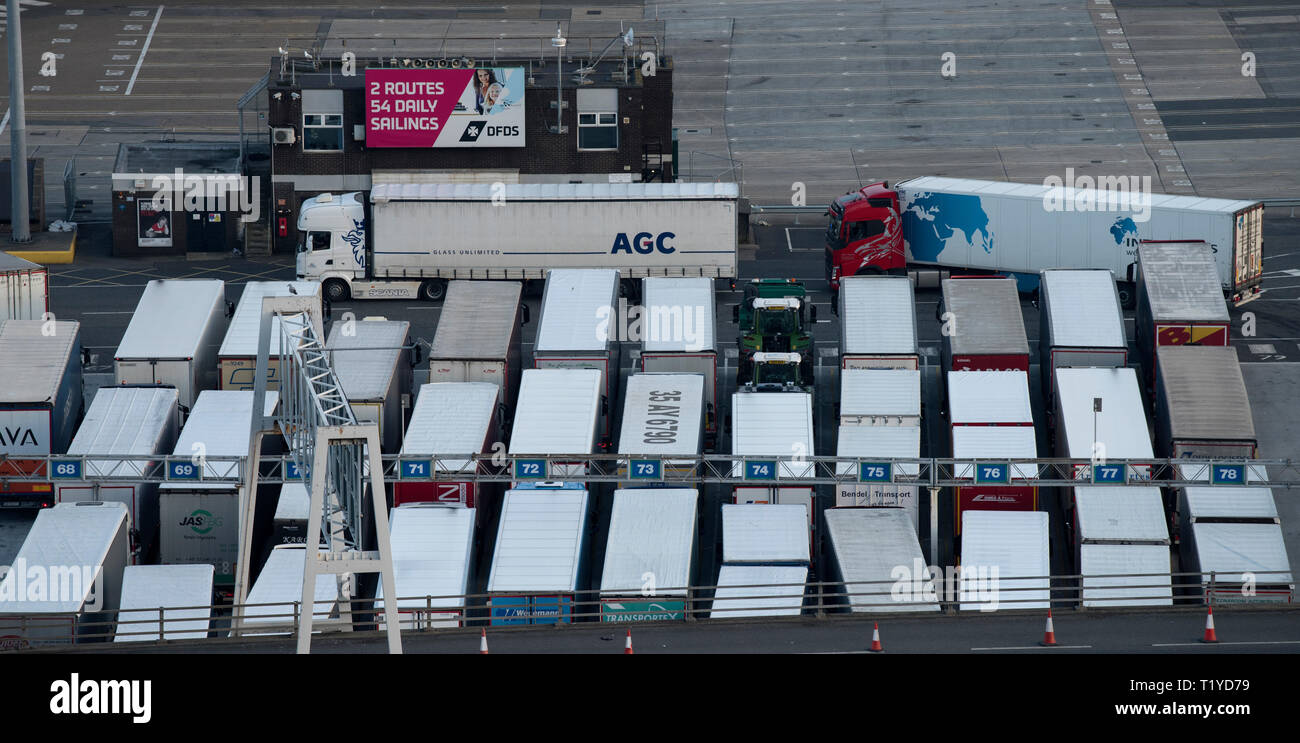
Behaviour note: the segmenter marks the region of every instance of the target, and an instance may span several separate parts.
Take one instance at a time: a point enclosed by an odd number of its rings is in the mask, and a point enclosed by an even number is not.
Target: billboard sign
[[[525,121],[524,112],[525,76],[523,67],[484,67],[472,69],[403,69],[369,68],[365,75],[366,143],[367,147],[420,148],[524,147],[525,143]]]
[[[138,211],[138,247],[172,247],[171,211],[155,209],[152,201],[145,199],[137,199]]]

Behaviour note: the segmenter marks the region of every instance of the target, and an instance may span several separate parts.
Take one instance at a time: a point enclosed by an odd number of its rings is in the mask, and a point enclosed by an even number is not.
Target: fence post
[[[159,607],[159,640],[161,641],[166,639],[165,634],[165,611],[163,607]]]
[[[293,630],[295,634],[297,634],[300,620],[300,602],[297,601],[292,602],[293,616]]]
[[[1210,588],[1207,594],[1207,604],[1212,607],[1214,602],[1214,596],[1216,588],[1216,571],[1210,571]]]

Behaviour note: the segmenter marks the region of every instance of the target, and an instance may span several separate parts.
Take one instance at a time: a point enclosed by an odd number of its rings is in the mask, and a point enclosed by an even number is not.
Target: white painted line
[[[788,252],[793,252],[792,240],[791,239],[790,228],[786,227],[784,230],[787,242]]]
[[[1238,641],[1234,642],[1222,641],[1215,643],[1189,642],[1179,643],[1160,643],[1150,645],[1153,647],[1180,647],[1185,646],[1190,647],[1204,645],[1281,645],[1300,644],[1300,640],[1288,640],[1286,641]]]
[[[437,306],[408,306],[404,309],[413,310],[437,310],[441,308]]]
[[[82,315],[129,315],[134,314],[134,311],[88,311],[80,313]]]
[[[11,112],[9,108],[6,108],[3,118],[0,122],[0,134],[2,134],[9,121]]]
[[[124,95],[130,96],[137,77],[149,48],[152,39],[165,6],[159,5],[144,44],[141,50],[134,70]]]
[[[1278,255],[1271,254],[1263,256],[1262,260],[1267,260],[1277,258],[1286,257],[1294,255],[1300,254],[1300,253],[1292,252],[1293,253],[1276,254]]]
[[[1032,646],[987,647],[972,647],[971,651],[1006,650],[1025,650],[1048,649],[1082,649],[1091,648],[1091,645],[1054,645],[1050,646],[1038,645]]]

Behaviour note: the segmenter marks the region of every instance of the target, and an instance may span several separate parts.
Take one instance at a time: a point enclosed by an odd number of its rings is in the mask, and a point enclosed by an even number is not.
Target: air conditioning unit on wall
[[[291,127],[284,127],[282,128],[272,128],[272,139],[275,144],[294,144],[296,141],[296,136],[295,129]]]

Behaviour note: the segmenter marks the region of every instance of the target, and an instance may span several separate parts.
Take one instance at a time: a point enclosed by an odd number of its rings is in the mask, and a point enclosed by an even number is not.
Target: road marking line
[[[1150,645],[1153,647],[1170,647],[1191,646],[1212,645],[1216,644],[1221,645],[1275,645],[1300,644],[1300,640],[1291,640],[1287,641],[1236,641],[1234,642],[1222,641],[1215,643],[1192,642],[1176,643],[1157,643]]]
[[[136,65],[124,95],[129,96],[133,89],[137,77],[149,48],[151,41],[160,19],[164,6],[159,5],[144,44],[139,54]]]
[[[790,228],[786,227],[784,230],[787,242],[788,252],[793,252],[792,240],[791,239]]]
[[[80,313],[82,315],[130,315],[134,314],[134,311],[88,311]]]
[[[972,647],[971,651],[998,650],[1026,650],[1050,648],[1071,649],[1084,649],[1091,648],[1091,645],[1057,645],[1049,646],[1035,645],[1033,646],[988,647]]]
[[[4,133],[3,132],[9,121],[11,113],[10,109],[7,107],[2,120],[0,120],[0,133]]]

